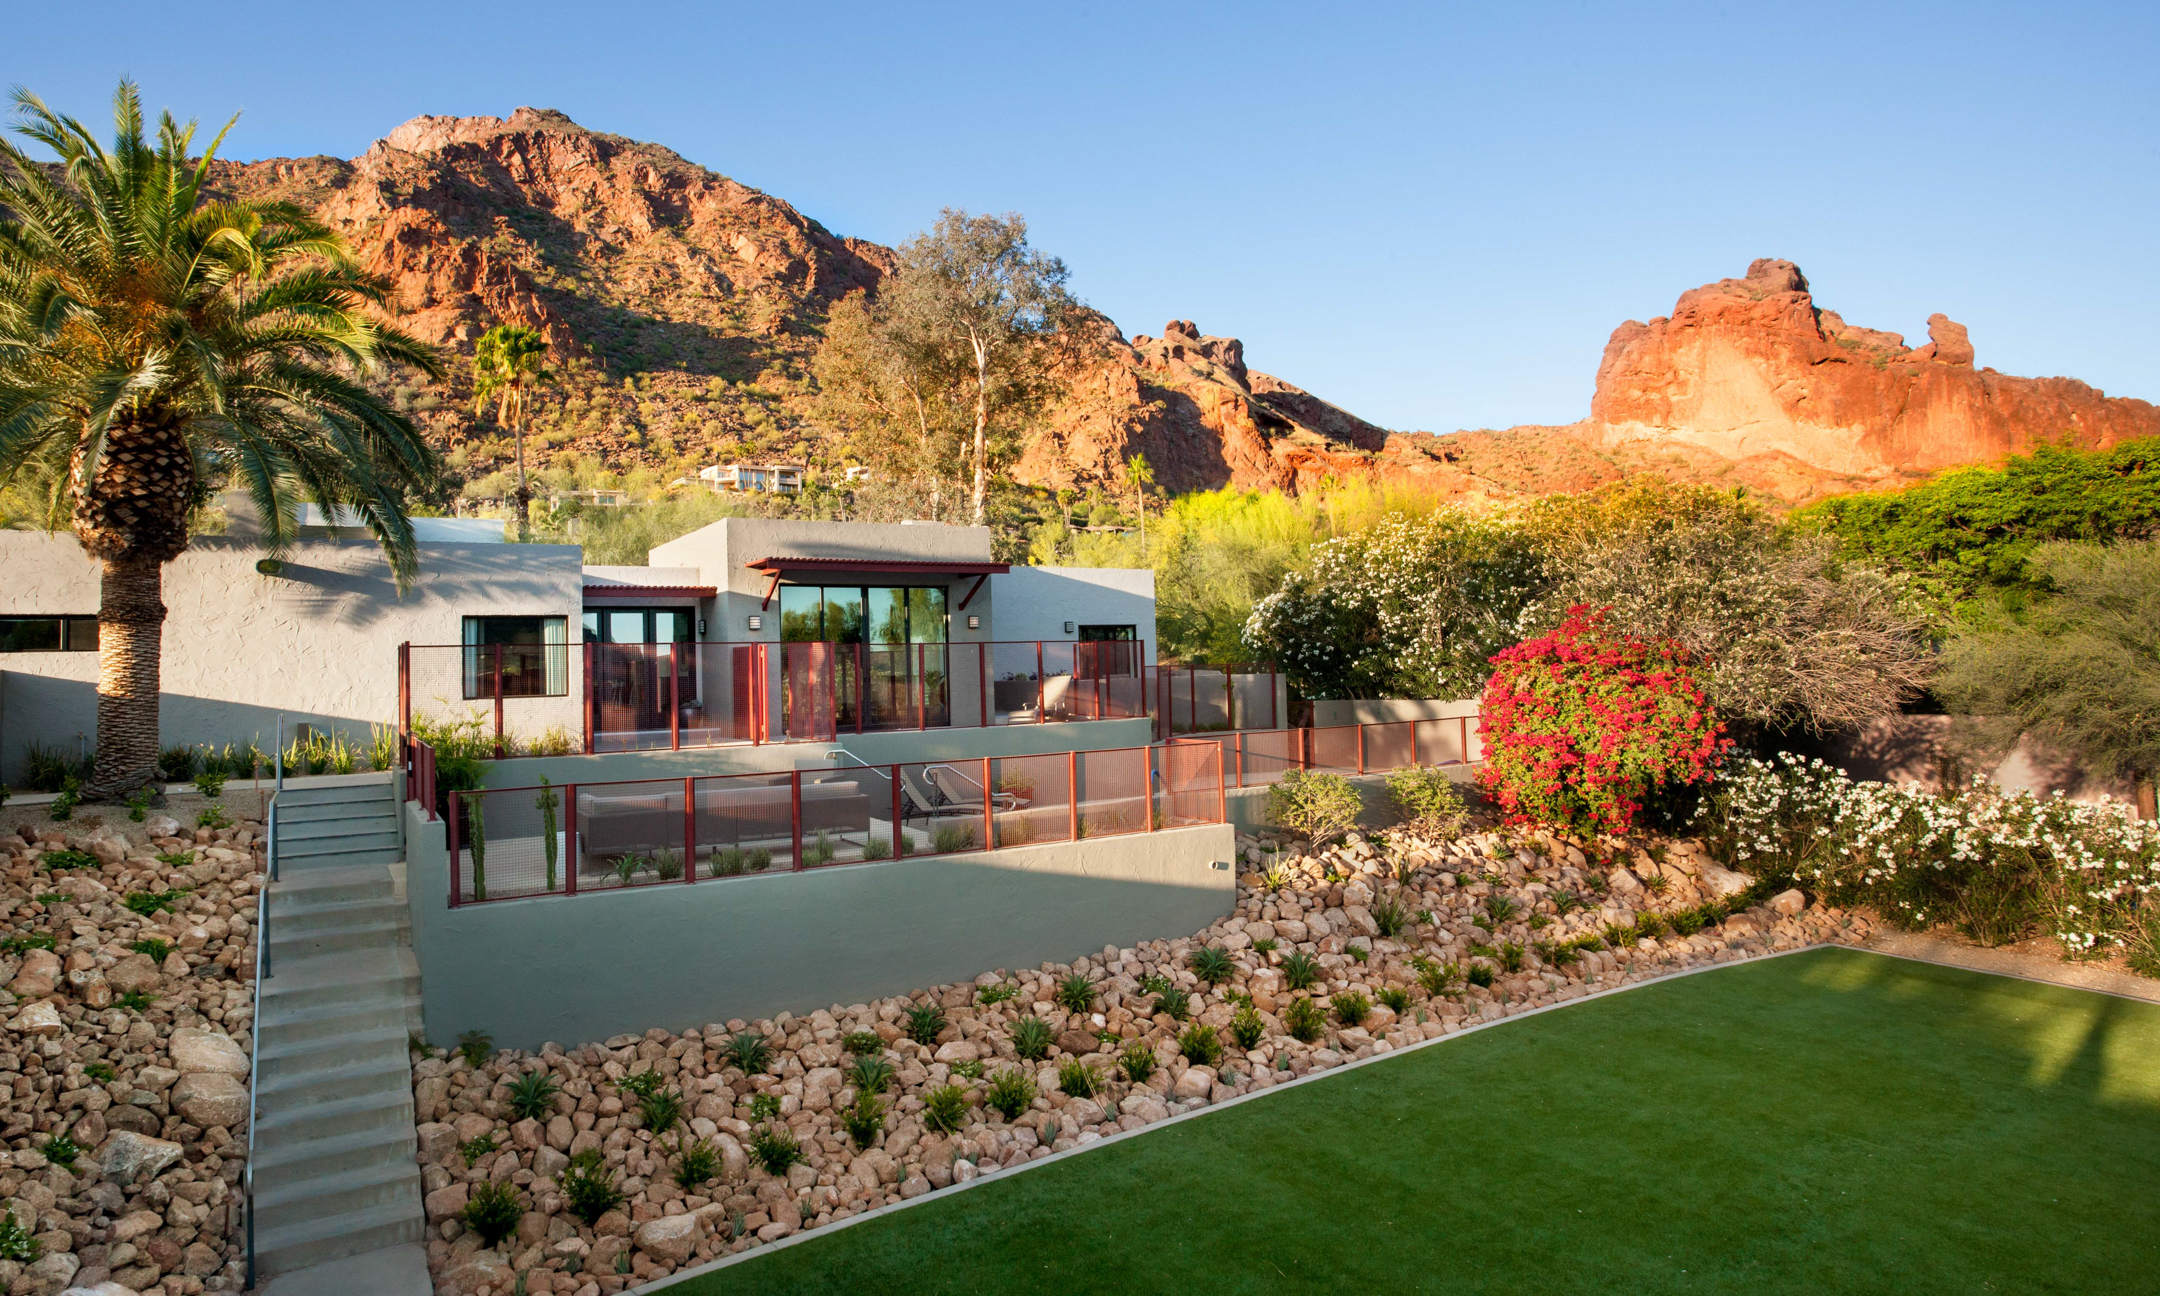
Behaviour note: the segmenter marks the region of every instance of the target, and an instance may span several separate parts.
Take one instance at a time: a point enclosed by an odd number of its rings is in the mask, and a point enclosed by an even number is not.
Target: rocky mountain
[[[421,117],[396,128],[357,159],[280,159],[219,166],[214,182],[222,192],[299,201],[346,234],[366,262],[395,283],[403,326],[463,354],[495,322],[530,324],[550,339],[564,382],[559,396],[541,402],[537,453],[542,462],[645,472],[652,482],[732,457],[787,457],[837,471],[850,449],[814,423],[809,370],[825,312],[845,294],[874,288],[897,263],[890,248],[834,234],[787,203],[689,162],[664,147],[587,130],[557,112],[520,107],[508,119]],[[1938,314],[1923,348],[1817,307],[1797,266],[1766,258],[1746,273],[1683,293],[1671,315],[1616,328],[1600,365],[1589,418],[1575,424],[1436,434],[1389,432],[1283,379],[1246,367],[1243,343],[1173,319],[1158,337],[1129,337],[1104,318],[1102,359],[1080,374],[1010,471],[1019,483],[1052,488],[1115,484],[1131,456],[1145,454],[1166,491],[1226,485],[1297,490],[1331,477],[1377,473],[1468,499],[1498,499],[1591,486],[1641,472],[1749,486],[1792,502],[2000,457],[2049,438],[2096,446],[2160,432],[2160,411],[2065,378],[2023,379],[1977,367],[1965,329]],[[462,478],[483,480],[508,461],[509,444],[467,414],[461,380],[435,391],[401,387],[397,397],[427,420]]]

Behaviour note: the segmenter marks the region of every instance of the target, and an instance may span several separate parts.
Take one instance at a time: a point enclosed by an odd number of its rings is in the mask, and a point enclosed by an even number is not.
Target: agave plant
[[[198,152],[193,127],[163,114],[151,139],[136,86],[123,80],[115,97],[112,145],[18,89],[19,134],[55,155],[53,167],[0,140],[0,477],[41,496],[49,524],[64,519],[101,570],[97,739],[88,799],[116,799],[157,776],[163,566],[189,547],[192,520],[220,483],[245,491],[273,558],[296,538],[303,498],[368,528],[402,581],[415,572],[417,551],[405,501],[440,478],[440,461],[413,422],[361,381],[399,363],[435,378],[444,370],[434,350],[368,313],[388,301],[389,282],[362,270],[338,236],[294,203],[212,198],[206,187],[213,158],[231,123]]]

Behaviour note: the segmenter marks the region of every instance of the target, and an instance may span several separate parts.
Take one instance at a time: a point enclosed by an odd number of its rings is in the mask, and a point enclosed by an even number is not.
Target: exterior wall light
[[[1075,633],[1075,623],[1067,620],[1064,624],[1064,633],[1069,634]]]
[[[701,639],[707,634],[707,622],[705,618],[700,617],[697,621],[697,631],[698,635]]]
[[[980,616],[972,614],[966,618],[967,628],[972,631],[980,630]]]
[[[763,619],[761,615],[755,614],[750,614],[747,620],[748,629],[753,632],[762,630],[762,625]]]

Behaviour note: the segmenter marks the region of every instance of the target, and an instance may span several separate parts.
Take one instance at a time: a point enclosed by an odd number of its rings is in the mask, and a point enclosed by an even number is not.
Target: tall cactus
[[[539,779],[542,789],[535,806],[541,813],[542,835],[546,869],[546,890],[551,893],[556,889],[558,858],[558,827],[557,810],[561,799],[551,786],[543,774]]]

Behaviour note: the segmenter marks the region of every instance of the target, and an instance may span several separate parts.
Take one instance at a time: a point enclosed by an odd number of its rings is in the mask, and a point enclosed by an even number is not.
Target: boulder
[[[1779,893],[1769,901],[1771,909],[1783,915],[1790,916],[1800,914],[1806,907],[1807,901],[1803,892],[1796,888]]]
[[[1706,860],[1699,866],[1697,882],[1713,896],[1721,897],[1734,895],[1744,891],[1753,883],[1748,875],[1717,865]]]
[[[241,1080],[248,1075],[249,1065],[247,1054],[229,1037],[219,1032],[192,1028],[180,1028],[173,1031],[168,1048],[174,1068],[182,1073],[219,1073]]]
[[[679,1265],[690,1256],[702,1234],[701,1220],[694,1213],[656,1218],[638,1228],[635,1238],[637,1247],[657,1259]]]
[[[37,1036],[55,1036],[64,1032],[65,1025],[55,1004],[49,1000],[39,1000],[28,1005],[11,1020],[10,1029],[21,1034]]]
[[[465,1209],[469,1194],[469,1186],[458,1182],[430,1192],[424,1198],[424,1210],[429,1221],[433,1222],[456,1217]]]
[[[950,1064],[980,1060],[983,1051],[975,1042],[962,1039],[955,1039],[940,1045],[934,1056],[935,1062]]]
[[[106,979],[114,991],[121,994],[154,990],[163,978],[156,962],[146,954],[135,953],[127,956],[106,973]]]
[[[1173,1095],[1178,1099],[1207,1098],[1217,1077],[1211,1068],[1197,1065],[1189,1067],[1177,1077]]]
[[[189,1122],[205,1128],[222,1127],[229,1130],[243,1127],[247,1119],[249,1100],[247,1088],[231,1075],[221,1072],[184,1074],[172,1089],[172,1104]]]

